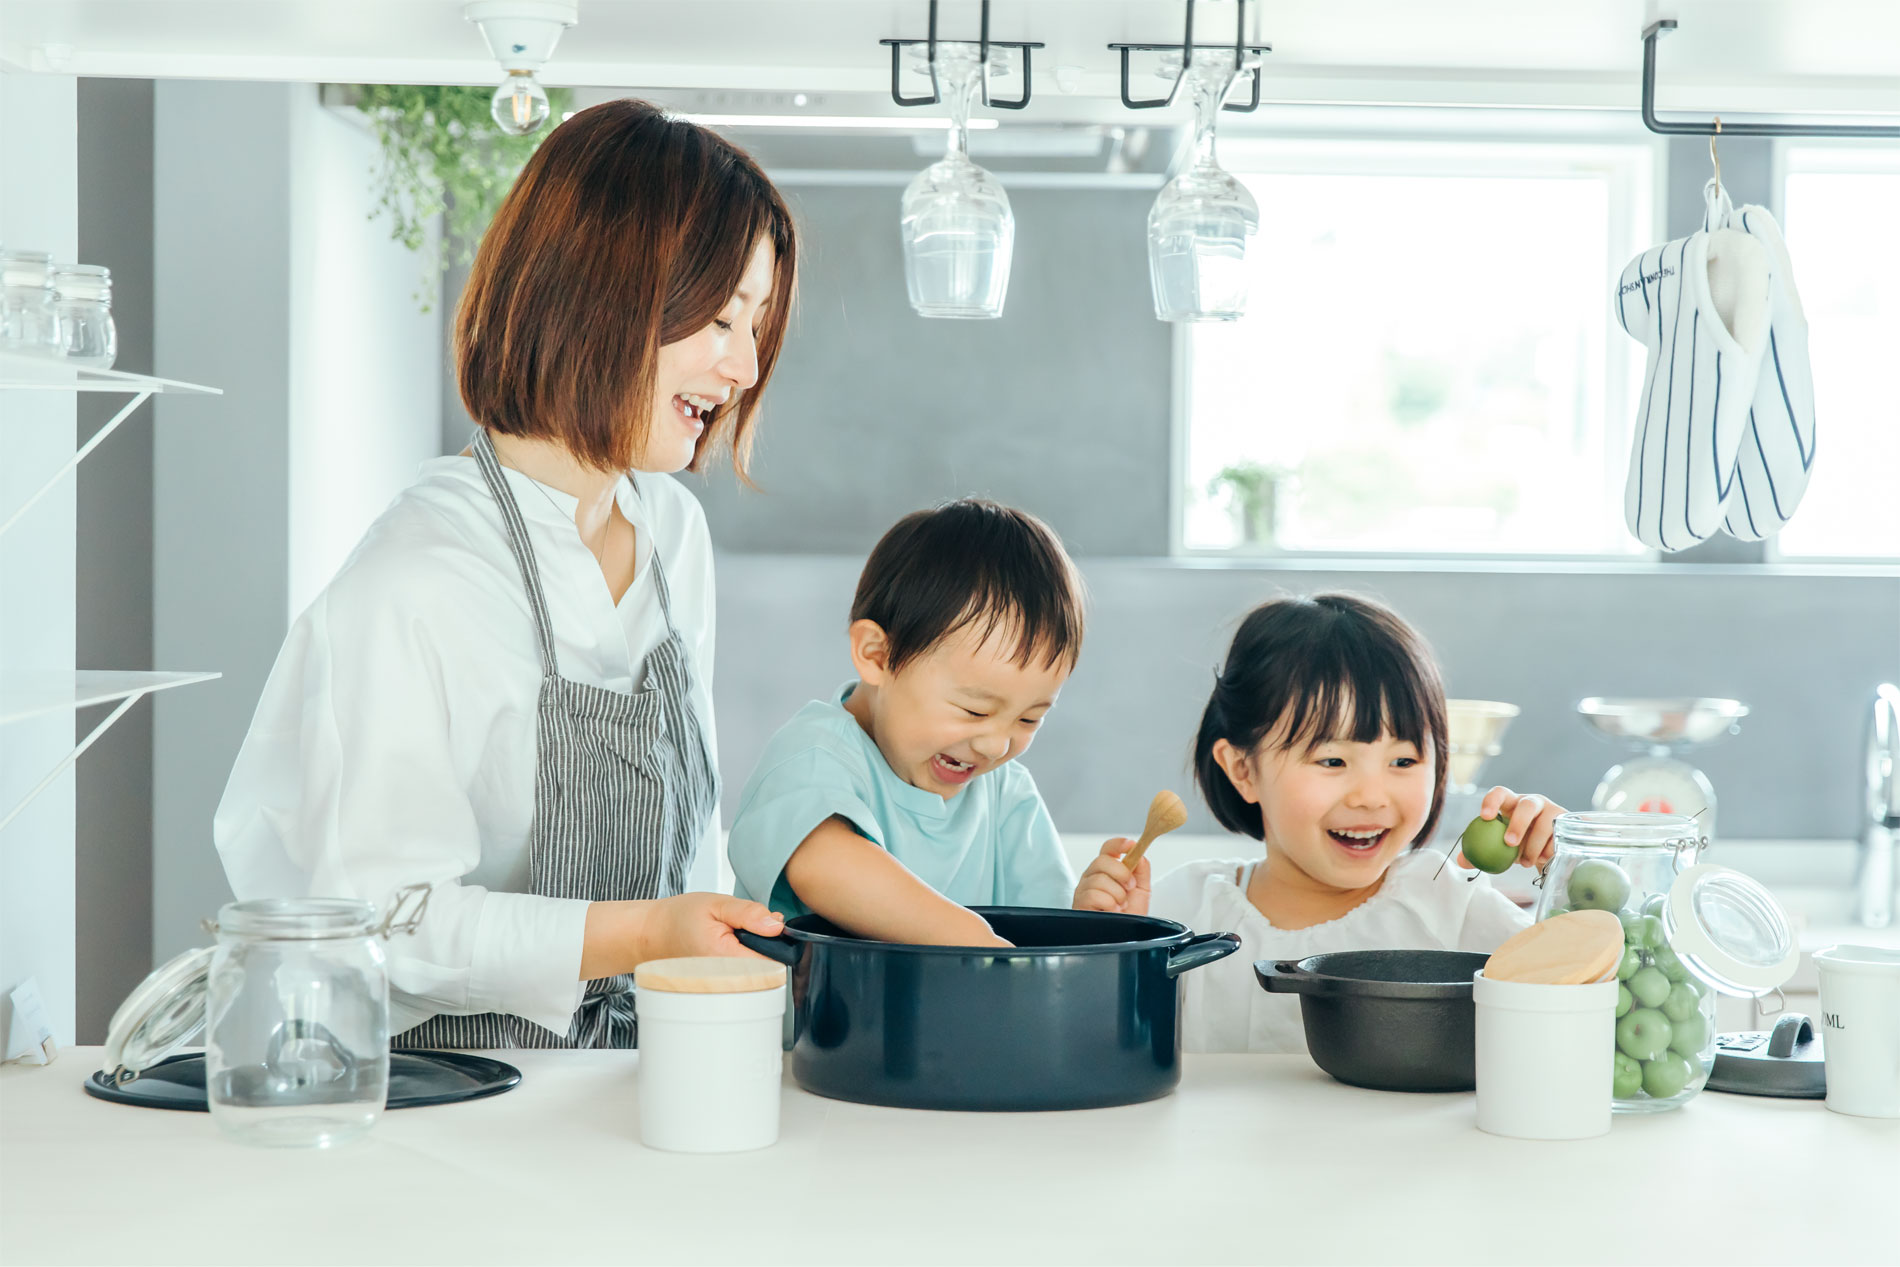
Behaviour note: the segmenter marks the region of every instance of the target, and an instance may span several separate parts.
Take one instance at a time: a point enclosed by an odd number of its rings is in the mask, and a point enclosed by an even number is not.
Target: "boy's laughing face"
[[[1015,630],[1003,624],[984,636],[980,628],[961,628],[893,673],[888,670],[887,645],[882,631],[874,622],[862,620],[851,626],[852,658],[862,684],[845,704],[872,738],[895,774],[912,785],[951,800],[974,778],[1009,761],[1027,749],[1073,667],[1066,658],[1047,665],[1039,649],[1022,664]]]

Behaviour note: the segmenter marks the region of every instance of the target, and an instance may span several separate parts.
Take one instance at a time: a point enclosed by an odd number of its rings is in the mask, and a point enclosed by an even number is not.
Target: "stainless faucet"
[[[1900,833],[1900,687],[1885,682],[1876,688],[1867,742],[1865,782],[1866,807],[1861,846],[1856,909],[1857,922],[1872,928],[1884,928],[1893,921],[1896,833]]]

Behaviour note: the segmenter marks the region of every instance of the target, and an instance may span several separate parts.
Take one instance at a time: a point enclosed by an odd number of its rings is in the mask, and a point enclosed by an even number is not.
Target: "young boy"
[[[1076,662],[1084,629],[1080,579],[1055,534],[1034,516],[986,501],[967,499],[911,514],[886,533],[866,562],[851,610],[850,653],[857,677],[830,698],[806,704],[772,739],[744,790],[727,846],[739,896],[765,901],[788,917],[812,911],[858,936],[912,944],[1003,945],[969,905],[1068,906],[1076,882],[1030,774],[1013,760],[1026,750]]]

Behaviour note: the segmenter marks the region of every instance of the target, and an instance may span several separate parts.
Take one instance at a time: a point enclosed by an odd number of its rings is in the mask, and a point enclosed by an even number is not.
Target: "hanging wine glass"
[[[1244,315],[1247,297],[1245,258],[1248,238],[1258,230],[1258,205],[1243,185],[1219,166],[1215,158],[1215,130],[1224,97],[1242,68],[1233,49],[1195,49],[1184,74],[1195,112],[1193,155],[1189,166],[1166,185],[1149,212],[1148,233],[1152,289],[1157,318],[1167,321],[1233,321]],[[1159,71],[1167,77],[1182,72],[1179,56]]]
[[[936,47],[936,79],[951,116],[946,156],[919,174],[908,186],[902,200],[901,226],[907,283],[912,306],[921,316],[949,318],[996,318],[1002,315],[1013,250],[1014,222],[1007,195],[992,175],[972,162],[968,155],[968,117],[984,72],[976,44],[939,42]],[[991,75],[1006,73],[993,55]]]

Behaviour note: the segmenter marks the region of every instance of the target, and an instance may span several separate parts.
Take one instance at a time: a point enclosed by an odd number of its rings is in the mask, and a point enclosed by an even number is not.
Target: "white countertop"
[[[1618,1119],[1607,1137],[1564,1144],[1495,1139],[1474,1129],[1474,1096],[1381,1094],[1335,1084],[1302,1056],[1189,1056],[1181,1089],[1161,1101],[1116,1109],[1028,1115],[909,1112],[827,1101],[786,1086],[780,1144],[757,1153],[704,1157],[655,1153],[638,1144],[634,1052],[502,1052],[525,1073],[516,1091],[482,1101],[389,1113],[366,1140],[328,1152],[268,1151],[226,1142],[206,1116],[97,1102],[79,1089],[99,1050],[81,1047],[49,1066],[0,1068],[0,1261],[7,1263],[575,1262],[858,1263],[1378,1262],[1457,1263],[1894,1263],[1900,1254],[1894,1207],[1900,1187],[1900,1120],[1864,1120],[1828,1113],[1820,1103],[1705,1094],[1678,1112]]]

